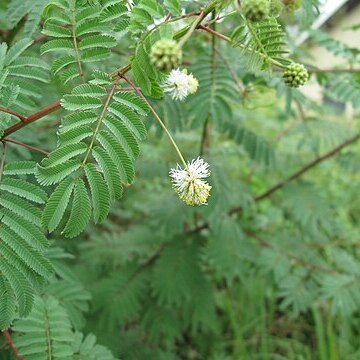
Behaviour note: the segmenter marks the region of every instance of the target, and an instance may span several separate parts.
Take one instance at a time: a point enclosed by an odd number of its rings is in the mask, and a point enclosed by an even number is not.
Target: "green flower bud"
[[[305,67],[301,64],[295,63],[291,63],[286,70],[283,75],[283,79],[285,84],[291,87],[297,87],[301,86],[305,84],[309,78],[309,76],[308,72]]]
[[[182,52],[181,48],[176,41],[168,39],[164,39],[158,41],[152,46],[150,54],[150,61],[155,67],[161,71],[170,72],[173,68],[177,68],[181,64],[182,58]]]

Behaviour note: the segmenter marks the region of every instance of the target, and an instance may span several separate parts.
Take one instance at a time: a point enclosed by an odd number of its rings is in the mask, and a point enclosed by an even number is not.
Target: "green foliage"
[[[41,188],[28,180],[13,178],[19,174],[33,174],[35,164],[31,162],[12,162],[9,167],[5,166],[2,182],[0,186],[1,221],[0,232],[0,250],[1,262],[0,266],[1,282],[1,300],[3,304],[0,317],[0,328],[5,329],[10,325],[15,316],[25,317],[30,313],[39,282],[49,280],[53,272],[52,265],[46,257],[45,252],[48,247],[48,242],[40,226],[41,210],[37,207],[46,201],[47,195]],[[11,306],[5,305],[11,303]]]
[[[38,359],[98,359],[111,360],[115,359],[108,349],[100,345],[96,345],[96,337],[90,333],[84,340],[82,333],[74,333],[71,328],[70,320],[66,311],[53,296],[51,296],[46,299],[36,297],[33,309],[26,320],[15,320],[12,330],[16,332],[16,336],[13,341],[19,351],[19,355],[27,358]]]
[[[26,17],[25,21],[24,32],[25,35],[31,37],[35,34],[38,29],[38,26],[41,20],[41,15],[45,6],[49,2],[46,0],[24,0],[19,1],[12,1],[8,3],[7,13],[6,13],[9,24],[12,29],[19,25],[21,21],[24,21],[24,17]]]
[[[60,0],[51,2],[46,6],[45,13],[46,19],[42,31],[43,34],[55,39],[47,41],[41,48],[42,55],[46,53],[65,54],[56,57],[51,68],[54,75],[59,74],[61,79],[66,83],[78,77],[84,78],[84,68],[85,64],[107,60],[111,54],[110,49],[117,45],[117,40],[111,33],[114,27],[113,21],[119,19],[122,15],[126,13],[126,7],[122,1],[102,1],[95,4],[85,3],[81,6],[76,0]]]
[[[232,123],[233,115],[232,101],[237,102],[239,98],[232,78],[228,70],[223,62],[220,62],[212,66],[210,62],[205,60],[206,61],[199,61],[198,65],[193,67],[193,73],[198,79],[201,86],[197,93],[188,100],[189,106],[189,112],[195,126],[200,126],[210,117],[219,128],[223,125],[224,119]]]

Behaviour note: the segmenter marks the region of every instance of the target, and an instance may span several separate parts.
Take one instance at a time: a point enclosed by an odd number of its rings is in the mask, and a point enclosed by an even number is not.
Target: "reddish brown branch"
[[[32,150],[39,152],[45,155],[47,155],[50,153],[44,150],[33,146],[19,141],[8,138],[4,138],[3,141],[8,143],[12,143],[29,149]]]
[[[21,116],[20,121],[5,129],[4,132],[4,137],[8,136],[9,135],[23,127],[47,115],[53,111],[57,110],[61,107],[60,100],[59,100],[33,113],[28,116]]]
[[[18,350],[15,346],[8,330],[3,330],[2,333],[5,340],[8,345],[11,349],[15,356],[17,360],[26,360],[21,356],[19,355],[19,351]]]

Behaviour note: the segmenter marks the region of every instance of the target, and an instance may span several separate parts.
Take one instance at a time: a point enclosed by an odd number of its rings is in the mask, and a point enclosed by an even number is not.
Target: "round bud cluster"
[[[244,0],[241,2],[241,6],[242,12],[247,19],[253,22],[255,22],[264,20],[269,17],[270,13],[270,1],[268,0]]]
[[[298,9],[302,6],[302,0],[283,0],[284,5],[285,7],[285,11],[289,13],[291,13]]]
[[[291,87],[297,87],[301,86],[305,84],[309,78],[309,76],[308,72],[305,67],[301,64],[295,63],[291,63],[288,67],[286,71],[284,72],[283,77],[285,84]]]
[[[176,41],[168,39],[163,39],[158,41],[152,46],[150,54],[150,60],[153,65],[159,70],[169,72],[173,69],[178,67],[181,63],[182,59],[182,52],[181,48]]]

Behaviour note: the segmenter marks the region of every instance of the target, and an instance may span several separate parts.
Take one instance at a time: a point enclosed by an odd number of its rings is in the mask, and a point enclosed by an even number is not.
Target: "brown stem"
[[[186,33],[179,42],[179,46],[182,47],[185,43],[191,36],[193,32],[194,32],[201,22],[206,16],[208,14],[204,11],[201,11],[199,15],[192,24],[188,31]]]
[[[6,137],[14,132],[27,125],[45,116],[53,111],[60,109],[61,105],[60,100],[57,101],[33,113],[28,116],[23,116],[21,120],[22,121],[20,121],[5,129],[3,137]]]
[[[231,39],[228,37],[214,30],[209,27],[205,26],[201,24],[197,27],[208,32],[215,36],[216,36],[228,42],[231,42]]]
[[[254,199],[257,202],[262,200],[270,196],[275,192],[282,188],[286,184],[298,178],[308,171],[316,166],[323,161],[334,156],[347,146],[352,144],[360,139],[360,132],[345,141],[333,149],[318,157],[301,168],[286,178],[274,185],[264,192],[256,196]],[[229,215],[241,212],[242,208],[241,207],[237,207],[230,210]]]
[[[14,354],[17,360],[24,360],[24,358],[23,357],[19,355],[19,351],[18,350],[15,346],[8,330],[4,330],[3,329],[2,334],[6,342],[9,346]]]
[[[33,150],[41,153],[45,155],[47,155],[50,153],[46,151],[36,147],[30,145],[19,141],[8,138],[4,138],[3,141],[8,143],[12,143],[17,145],[22,146],[31,150]]]

